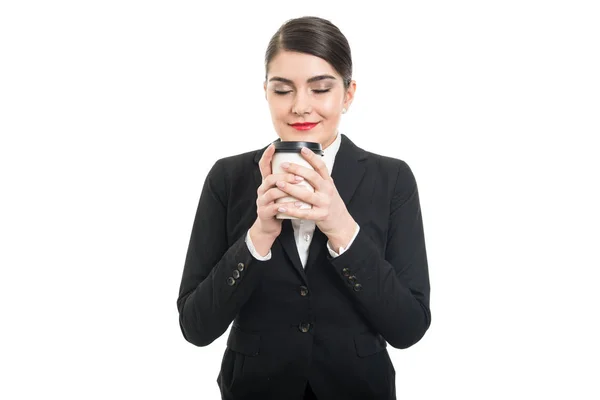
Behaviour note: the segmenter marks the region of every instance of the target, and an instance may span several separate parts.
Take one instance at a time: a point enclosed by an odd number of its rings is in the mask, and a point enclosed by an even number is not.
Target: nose
[[[312,111],[312,107],[311,107],[309,95],[304,92],[306,91],[298,90],[296,96],[295,95],[292,111],[297,114],[301,115],[302,114],[310,114]]]

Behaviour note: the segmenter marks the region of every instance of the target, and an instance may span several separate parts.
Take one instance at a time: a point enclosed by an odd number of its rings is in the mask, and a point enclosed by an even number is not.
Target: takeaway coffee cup
[[[306,147],[311,150],[316,154],[323,156],[323,151],[320,143],[300,141],[280,141],[274,143],[275,151],[272,161],[272,173],[274,174],[287,172],[280,167],[283,162],[288,162],[297,164],[307,168],[314,169],[304,158],[301,154],[302,147]],[[275,203],[280,203],[293,202],[299,200],[291,196],[287,196],[276,200]],[[304,187],[308,190],[314,192],[314,188],[305,180],[304,180],[294,185]],[[298,218],[281,213],[276,214],[276,219],[298,219]],[[303,204],[299,209],[311,209],[313,205],[307,204]]]

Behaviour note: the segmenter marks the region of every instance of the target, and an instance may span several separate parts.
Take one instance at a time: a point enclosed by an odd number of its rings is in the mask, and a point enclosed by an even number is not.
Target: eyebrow
[[[335,80],[336,79],[334,76],[328,75],[319,75],[310,78],[305,82],[309,83],[327,79],[331,79]],[[271,78],[270,77],[269,81],[277,81],[293,85],[293,81],[282,77],[275,76]]]

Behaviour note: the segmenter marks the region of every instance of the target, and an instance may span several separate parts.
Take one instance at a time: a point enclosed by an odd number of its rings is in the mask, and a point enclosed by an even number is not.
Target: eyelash
[[[275,90],[274,93],[280,95],[284,95],[289,93],[292,91],[279,91]],[[325,93],[330,91],[330,89],[325,89],[327,90],[314,90],[312,91],[316,93],[319,94]]]

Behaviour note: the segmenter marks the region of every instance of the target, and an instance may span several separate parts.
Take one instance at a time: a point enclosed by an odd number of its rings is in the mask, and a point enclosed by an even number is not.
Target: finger
[[[271,163],[274,152],[274,144],[270,144],[264,152],[259,162],[259,167],[261,175],[264,180],[267,176],[272,174]]]
[[[283,172],[284,173],[273,174],[269,176],[265,179],[263,183],[269,187],[267,189],[271,187],[275,187],[276,183],[279,181],[283,181],[293,183],[298,183],[306,179],[298,174]]]
[[[280,213],[279,209],[283,209],[287,210],[294,207],[294,202],[284,202],[286,203],[271,204],[260,209],[257,215],[262,219],[269,219]]]
[[[276,186],[276,181],[283,181],[294,184],[294,183],[298,183],[304,180],[304,178],[298,176],[293,174],[283,173],[278,174],[272,174],[266,177],[261,184],[257,189],[257,193],[258,197],[262,196],[270,189]]]
[[[296,175],[304,177],[305,179],[315,190],[320,191],[323,187],[323,179],[320,174],[316,171],[306,167],[300,165],[295,163],[290,163],[288,167],[283,169],[287,172],[295,174]]]
[[[305,147],[303,147],[301,153],[304,159],[308,161],[308,162],[321,177],[326,180],[330,178],[329,172],[325,163],[322,159],[322,156],[316,154],[312,151],[309,150]]]
[[[284,191],[280,190],[275,184],[271,186],[265,186],[264,191],[261,195],[257,196],[257,206],[260,206],[268,204],[282,197],[290,196]],[[298,176],[293,175],[289,174],[280,174],[285,180],[280,179],[278,182],[285,181],[287,185],[292,186],[296,185],[300,182],[297,181]]]
[[[271,203],[280,198],[289,196],[289,194],[283,191],[276,187],[275,188],[271,188],[262,196],[257,199],[257,206],[259,207],[271,204]]]
[[[285,203],[280,203],[271,205],[268,207],[272,207],[272,215],[276,215],[280,213],[286,213],[290,210],[295,208],[294,202],[283,202]]]
[[[257,195],[261,196],[269,190],[270,188],[275,187],[277,181],[283,181],[291,183],[298,183],[304,180],[304,178],[300,176],[294,174],[284,173],[280,173],[278,174],[272,174],[266,177],[258,188],[257,191]]]
[[[282,207],[285,211],[280,211],[282,208],[277,208],[277,213],[281,213],[301,219],[308,220],[318,220],[317,217],[318,217],[317,212],[314,208],[310,209],[301,209],[297,207],[292,203],[286,203],[286,206]]]
[[[277,181],[277,187],[281,190],[287,193],[288,195],[306,203],[312,204],[318,206],[322,206],[320,196],[315,193],[304,186],[300,186],[292,184],[282,181]]]

